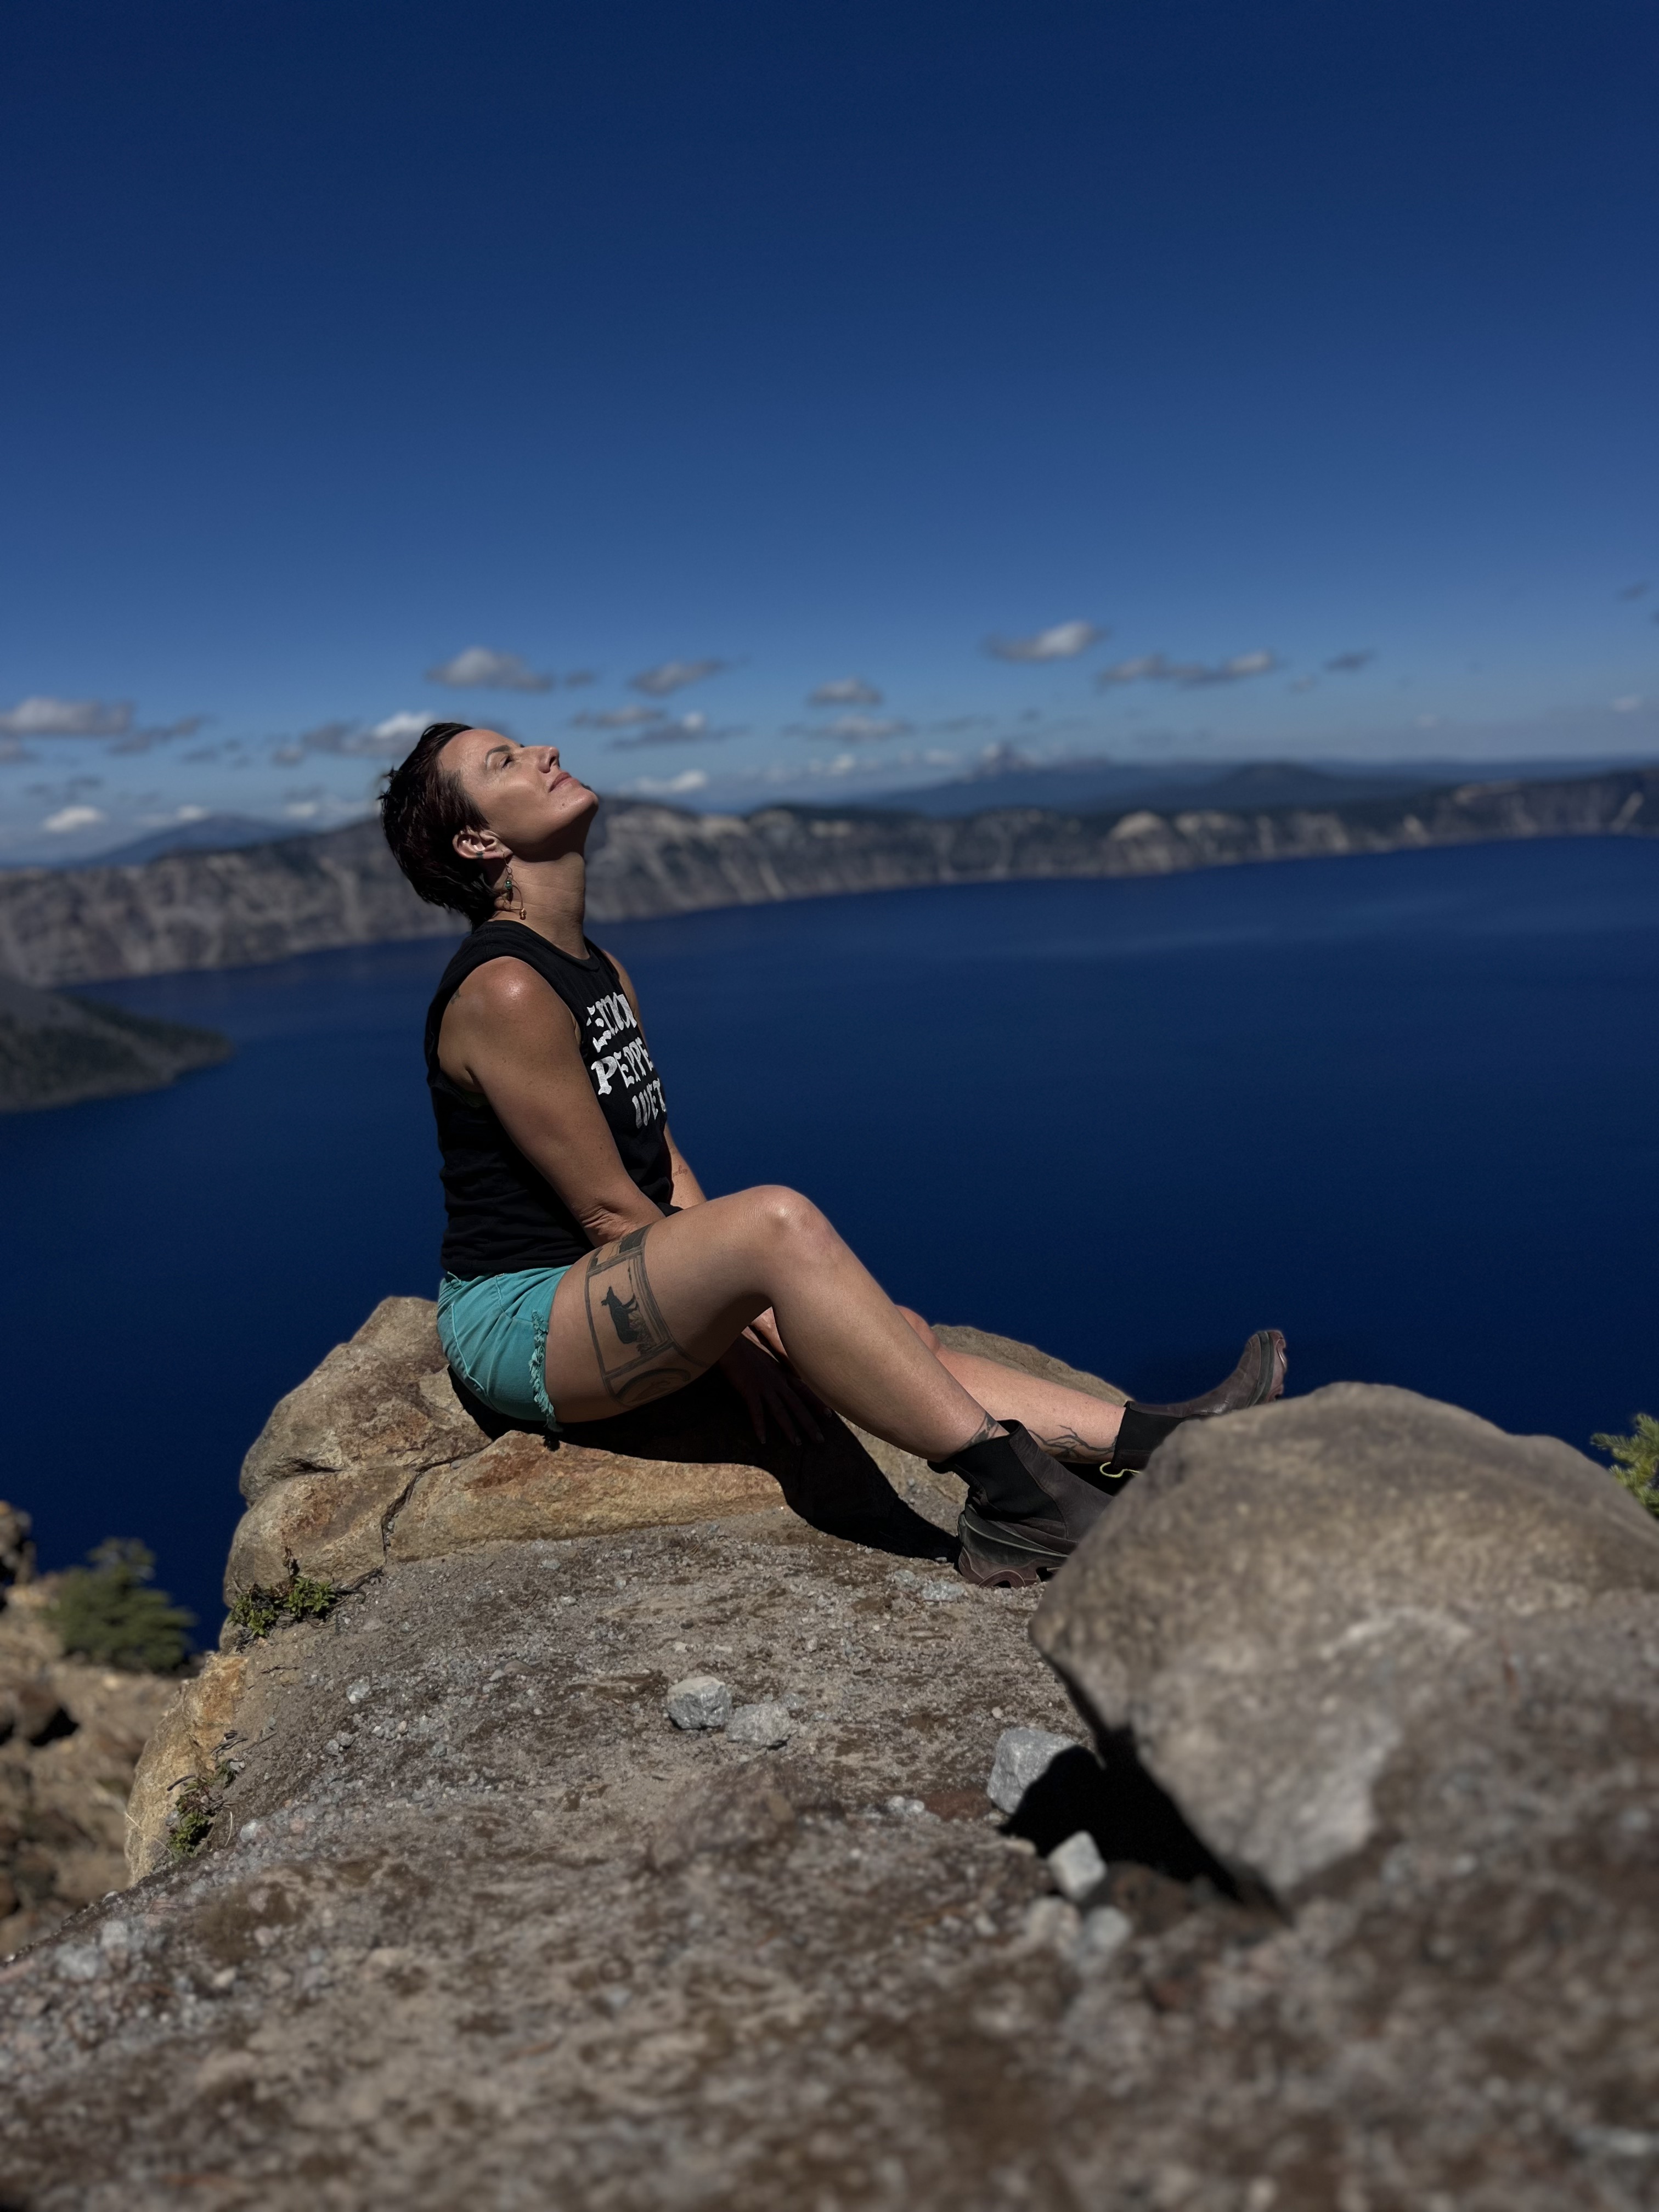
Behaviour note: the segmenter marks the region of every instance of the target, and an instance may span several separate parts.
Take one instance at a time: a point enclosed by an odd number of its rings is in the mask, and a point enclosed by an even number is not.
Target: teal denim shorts
[[[558,1266],[463,1279],[446,1273],[439,1287],[437,1332],[447,1360],[477,1398],[511,1420],[542,1425],[556,1434],[559,1426],[544,1382],[545,1342],[553,1296],[568,1268]]]

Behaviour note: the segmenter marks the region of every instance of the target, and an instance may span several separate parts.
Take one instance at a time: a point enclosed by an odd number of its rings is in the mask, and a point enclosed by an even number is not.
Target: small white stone
[[[665,1702],[667,1715],[676,1727],[687,1730],[721,1729],[726,1725],[732,1714],[732,1698],[729,1686],[713,1675],[693,1675],[670,1686]]]
[[[924,1814],[926,1808],[921,1800],[896,1794],[886,1800],[887,1809],[896,1815],[902,1817],[914,1817]]]
[[[361,1679],[349,1685],[346,1692],[347,1701],[355,1706],[367,1700],[371,1692],[371,1684],[368,1679]]]
[[[1081,1829],[1067,1838],[1049,1854],[1048,1864],[1061,1893],[1075,1904],[1087,1897],[1106,1880],[1107,1868],[1091,1834]]]
[[[1073,1740],[1050,1731],[1028,1727],[1006,1728],[999,1740],[986,1794],[1002,1812],[1012,1815],[1018,1808],[1028,1789],[1044,1773],[1057,1756],[1077,1747]]]
[[[924,1601],[937,1603],[962,1601],[969,1595],[968,1586],[958,1578],[938,1577],[923,1583],[919,1595]]]
[[[65,1946],[58,1953],[55,1963],[58,1977],[67,1981],[86,1983],[96,1978],[104,1972],[105,1961],[102,1953],[94,1945]]]
[[[99,1931],[98,1942],[101,1950],[107,1954],[115,1953],[125,1954],[131,1944],[131,1932],[129,1922],[117,1917],[106,1921]]]
[[[1026,1910],[1022,1925],[1026,1943],[1051,1948],[1068,1957],[1079,1936],[1080,1922],[1076,1908],[1059,1897],[1049,1896],[1036,1899]]]
[[[1076,1959],[1080,1967],[1097,1968],[1105,1966],[1133,1933],[1132,1923],[1121,1911],[1110,1905],[1102,1905],[1086,1913],[1077,1946]]]
[[[787,1706],[779,1701],[764,1701],[742,1706],[732,1711],[726,1728],[726,1741],[759,1747],[775,1747],[787,1741],[792,1730],[792,1719]]]

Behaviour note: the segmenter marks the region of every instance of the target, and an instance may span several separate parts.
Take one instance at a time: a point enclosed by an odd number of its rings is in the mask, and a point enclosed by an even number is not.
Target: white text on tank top
[[[666,1116],[659,1079],[626,995],[618,990],[602,996],[586,1010],[584,1018],[587,1034],[588,1063],[596,1093],[601,1098],[610,1096],[615,1081],[629,1097],[636,1128],[642,1129]]]

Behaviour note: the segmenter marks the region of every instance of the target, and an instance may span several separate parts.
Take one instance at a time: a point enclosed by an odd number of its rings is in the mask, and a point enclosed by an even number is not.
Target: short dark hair
[[[451,738],[477,726],[458,720],[428,724],[405,759],[388,773],[380,802],[381,819],[387,842],[403,874],[423,901],[459,912],[475,926],[490,917],[495,908],[495,890],[484,878],[481,862],[465,860],[454,848],[453,839],[461,830],[483,827],[457,776],[441,768],[440,755]]]

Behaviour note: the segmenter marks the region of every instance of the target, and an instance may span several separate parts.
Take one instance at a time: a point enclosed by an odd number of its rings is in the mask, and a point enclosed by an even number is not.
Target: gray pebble
[[[1003,1813],[1013,1814],[1027,1790],[1046,1771],[1056,1757],[1075,1747],[1073,1740],[1048,1730],[1028,1727],[1015,1727],[1004,1729],[999,1740],[986,1793]]]
[[[371,1693],[371,1683],[366,1679],[361,1679],[350,1684],[346,1690],[346,1697],[349,1703],[355,1705],[364,1702]]]
[[[761,1747],[775,1747],[787,1741],[793,1724],[787,1705],[779,1701],[763,1701],[738,1707],[731,1712],[726,1732],[727,1741]]]
[[[1106,1880],[1107,1868],[1091,1834],[1081,1829],[1065,1839],[1048,1855],[1048,1866],[1063,1895],[1074,1903],[1079,1903],[1091,1895]]]
[[[58,1953],[55,1963],[58,1976],[65,1981],[86,1983],[97,1978],[104,1970],[105,1959],[100,1949],[94,1945],[72,1945],[64,1947]]]
[[[921,1587],[920,1596],[926,1602],[954,1602],[965,1600],[969,1594],[967,1585],[957,1577],[939,1577],[926,1582]]]
[[[732,1698],[729,1686],[713,1675],[695,1675],[682,1679],[669,1687],[665,1702],[668,1717],[676,1727],[687,1730],[725,1728],[732,1713]]]

